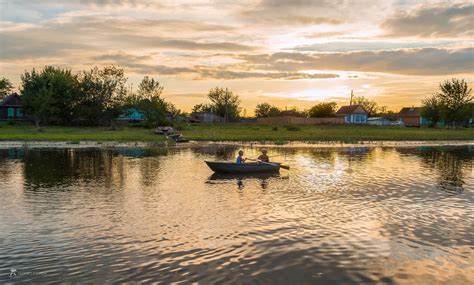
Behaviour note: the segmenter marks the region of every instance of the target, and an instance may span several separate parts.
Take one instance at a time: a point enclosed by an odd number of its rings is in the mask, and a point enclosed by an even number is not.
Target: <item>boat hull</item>
[[[263,173],[278,172],[280,168],[280,164],[276,163],[267,164],[255,162],[242,164],[238,164],[230,162],[219,162],[205,161],[205,162],[211,170],[217,173],[240,174]]]

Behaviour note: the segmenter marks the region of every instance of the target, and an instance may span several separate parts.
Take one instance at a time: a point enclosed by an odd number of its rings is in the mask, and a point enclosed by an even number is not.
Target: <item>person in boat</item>
[[[238,155],[236,159],[236,164],[244,164],[247,159],[243,157],[244,153],[243,150],[240,150],[238,153]]]
[[[267,150],[265,149],[264,149],[261,151],[262,153],[258,158],[259,161],[268,163],[270,162],[269,157],[267,154]]]

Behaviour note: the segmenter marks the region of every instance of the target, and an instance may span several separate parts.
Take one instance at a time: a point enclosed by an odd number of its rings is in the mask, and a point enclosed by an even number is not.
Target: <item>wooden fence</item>
[[[334,124],[343,124],[344,122],[343,117],[316,118],[295,117],[291,116],[287,116],[283,117],[277,117],[261,118],[257,118],[257,124],[268,124],[270,125],[275,124],[277,125],[284,124],[311,125]]]

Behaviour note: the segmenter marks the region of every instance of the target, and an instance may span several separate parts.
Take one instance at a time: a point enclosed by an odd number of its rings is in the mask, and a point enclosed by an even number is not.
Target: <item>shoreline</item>
[[[474,140],[444,140],[436,141],[428,140],[406,141],[385,140],[375,141],[363,141],[347,143],[341,142],[319,141],[295,141],[284,143],[284,144],[273,142],[229,141],[190,141],[189,143],[175,144],[164,141],[157,142],[139,141],[126,142],[114,141],[81,141],[72,143],[67,141],[27,141],[13,140],[11,141],[0,141],[0,149],[13,148],[71,148],[75,149],[90,148],[152,148],[156,147],[161,148],[165,147],[180,148],[207,146],[214,146],[236,145],[246,147],[260,147],[283,148],[340,148],[363,147],[408,147],[431,146],[474,146]]]

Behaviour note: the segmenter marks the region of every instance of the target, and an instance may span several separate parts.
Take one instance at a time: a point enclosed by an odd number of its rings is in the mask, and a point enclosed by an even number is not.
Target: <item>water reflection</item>
[[[0,149],[0,187],[4,201],[0,206],[0,283],[14,282],[9,279],[10,268],[17,268],[21,271],[46,273],[42,275],[25,275],[13,281],[28,283],[154,283],[228,283],[383,284],[400,283],[467,284],[473,279],[474,233],[474,175],[472,169],[474,154],[472,147],[441,148],[301,148],[295,149],[269,148],[272,159],[292,166],[290,171],[283,170],[278,174],[246,175],[214,175],[202,160],[234,159],[239,146],[209,146],[186,149]],[[244,148],[250,158],[259,153],[260,148]]]

